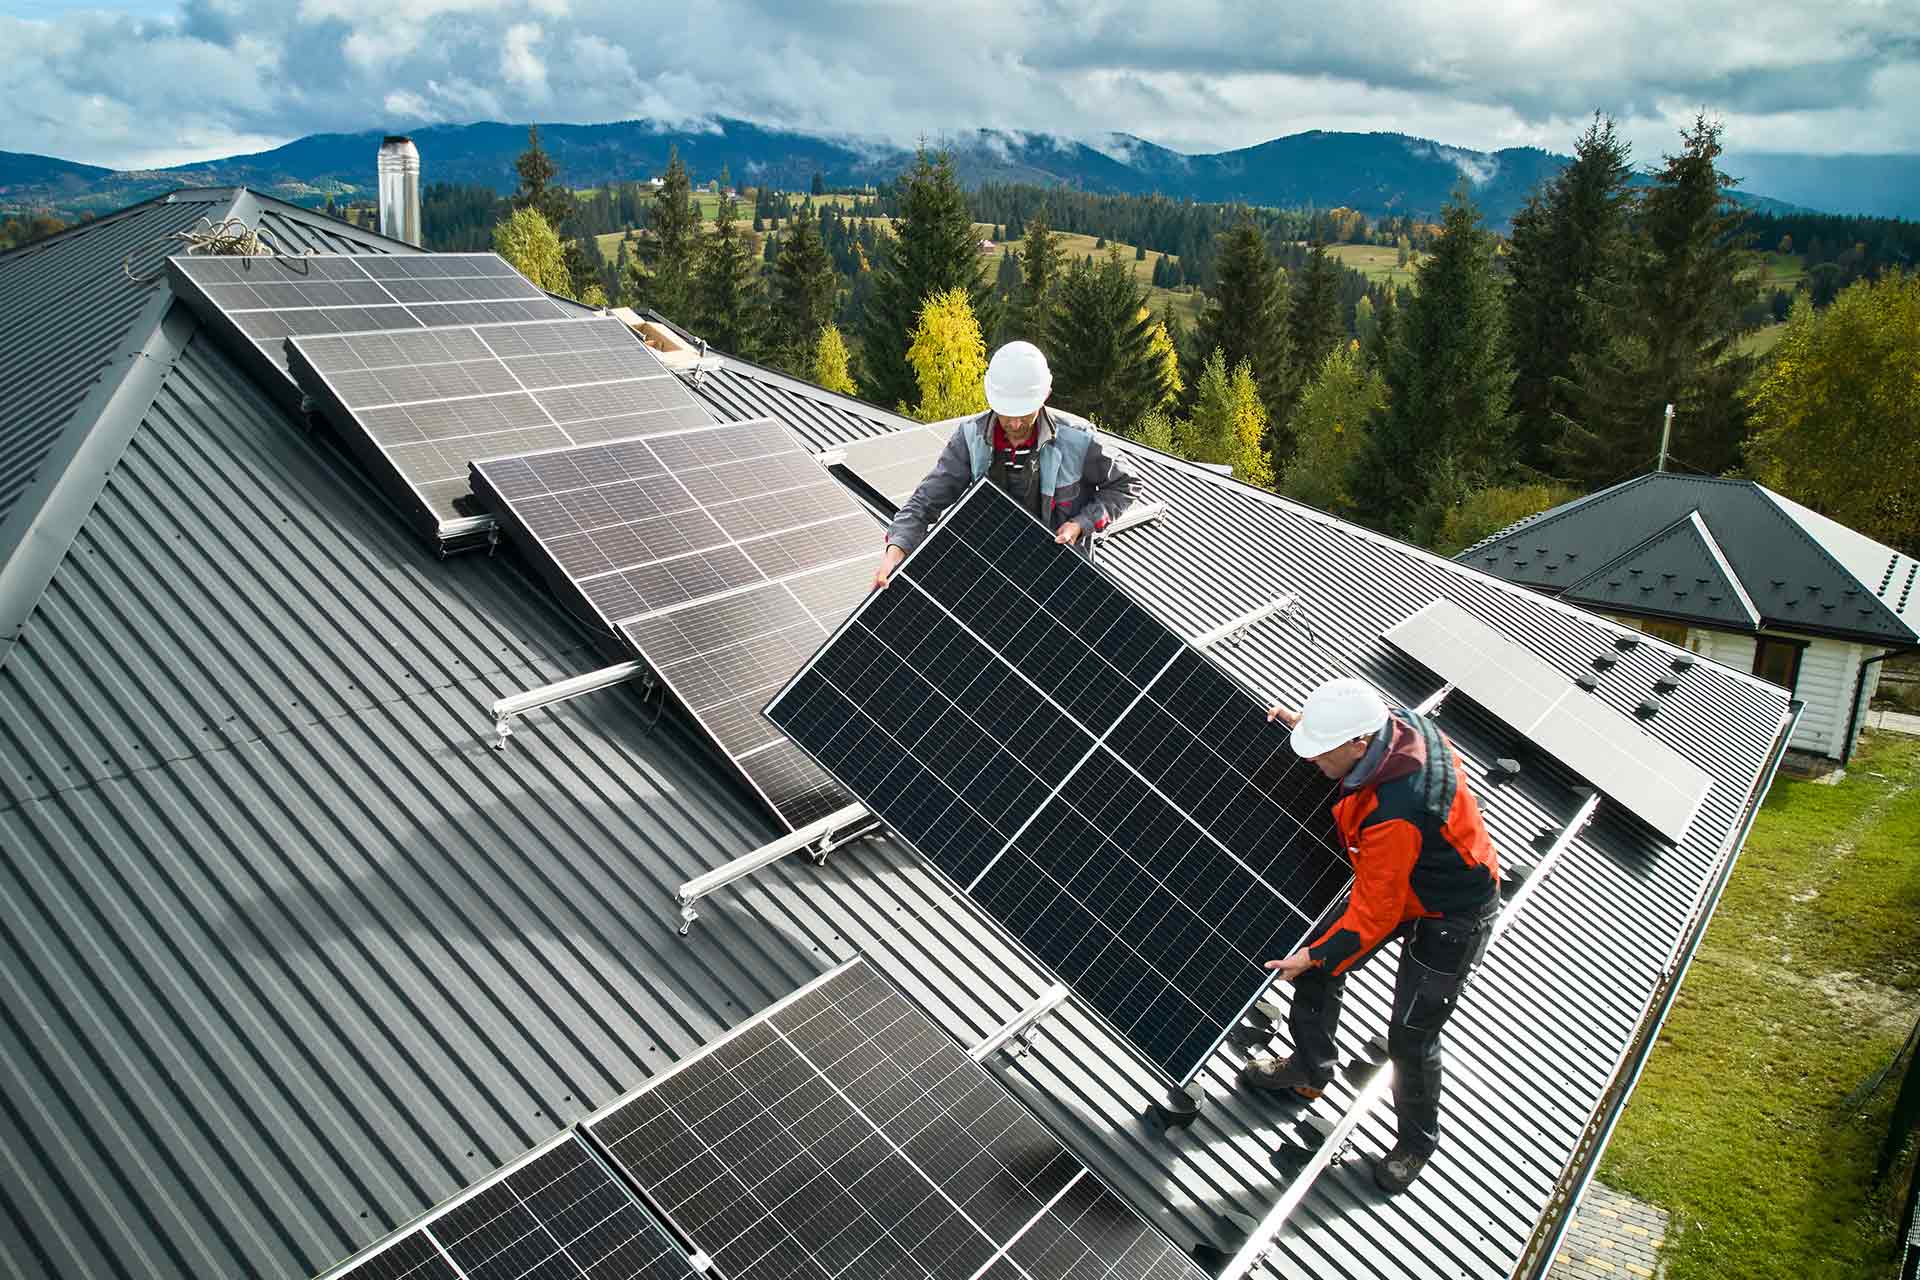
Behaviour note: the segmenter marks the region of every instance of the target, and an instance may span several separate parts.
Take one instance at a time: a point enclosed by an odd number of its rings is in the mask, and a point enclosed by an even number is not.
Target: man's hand
[[[1303,948],[1280,960],[1270,961],[1265,964],[1266,969],[1275,973],[1281,978],[1289,982],[1293,982],[1310,969],[1317,967],[1308,950]]]
[[[905,549],[895,544],[888,544],[883,555],[883,562],[874,576],[873,587],[876,590],[884,588],[888,585],[891,573],[906,557]]]
[[[1270,722],[1277,720],[1291,728],[1297,724],[1300,718],[1299,713],[1278,703],[1268,709],[1267,718]]]
[[[1076,521],[1071,520],[1061,526],[1055,535],[1055,542],[1062,545],[1075,545],[1084,533],[1082,526]]]

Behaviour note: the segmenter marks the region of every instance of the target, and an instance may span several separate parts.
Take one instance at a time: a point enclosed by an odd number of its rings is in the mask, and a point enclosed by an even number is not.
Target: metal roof
[[[1648,474],[1529,517],[1459,553],[1458,560],[1499,578],[1594,605],[1679,619],[1725,630],[1755,630],[1762,626],[1896,645],[1919,643],[1920,563],[1750,481],[1661,472]],[[1744,626],[1729,615],[1726,592],[1705,591],[1679,599],[1665,586],[1642,592],[1648,581],[1692,584],[1703,575],[1701,550],[1688,539],[1672,535],[1689,513],[1696,513],[1760,619]],[[1589,576],[1598,565],[1639,570],[1638,582],[1609,590]]]
[[[740,421],[774,415],[793,428],[807,446],[817,452],[852,439],[875,436],[917,425],[917,421],[849,396],[840,395],[735,357],[708,355],[696,367],[679,371],[683,380],[725,420]]]
[[[489,750],[491,700],[604,661],[511,553],[431,559],[348,460],[284,415],[179,307],[155,340],[166,370],[0,673],[0,1063],[0,1199],[24,1270],[63,1275],[307,1275],[397,1226],[858,949],[962,1040],[978,1039],[1044,988],[1045,979],[895,841],[871,837],[837,852],[824,869],[789,859],[709,900],[689,939],[676,936],[673,887],[775,835],[774,823],[670,714],[658,722],[631,683],[525,719],[506,752]],[[1647,727],[1717,779],[1686,843],[1673,848],[1607,805],[1499,948],[1449,1030],[1448,1144],[1410,1194],[1383,1206],[1354,1165],[1326,1175],[1295,1218],[1270,1276],[1503,1277],[1534,1257],[1590,1167],[1790,725],[1785,694],[1751,677],[1701,661]],[[1389,624],[1444,594],[1572,674],[1625,629],[1180,462],[1138,452],[1150,488],[1171,514],[1100,544],[1098,557],[1172,626],[1196,634],[1287,590],[1303,595],[1300,618],[1264,624],[1219,654],[1254,690],[1295,701],[1328,673],[1356,667],[1403,701],[1430,694],[1436,680],[1377,638]],[[1195,1127],[1163,1137],[1136,1119],[1153,1086],[1123,1048],[1070,1008],[1003,1077],[1089,1161],[1184,1245],[1213,1234],[1220,1208],[1259,1214],[1280,1181],[1266,1159],[1296,1115],[1234,1091],[1230,1055],[1202,1075],[1210,1101]],[[1442,722],[1477,766],[1518,752],[1524,774],[1484,796],[1509,861],[1577,807],[1570,778],[1462,702]],[[1644,640],[1608,671],[1597,696],[1630,710],[1676,652]],[[1355,980],[1344,1034],[1351,1049],[1384,1026],[1391,964]],[[1375,1119],[1361,1145],[1387,1144]]]

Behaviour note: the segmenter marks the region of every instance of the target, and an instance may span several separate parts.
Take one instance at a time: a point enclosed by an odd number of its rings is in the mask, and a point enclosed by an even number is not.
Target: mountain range
[[[1537,184],[1567,164],[1567,158],[1533,147],[1482,152],[1397,133],[1304,132],[1213,155],[1181,153],[1123,133],[1088,141],[994,129],[933,138],[929,144],[952,153],[962,183],[1021,182],[1068,186],[1100,193],[1158,194],[1206,202],[1236,201],[1277,207],[1351,207],[1368,214],[1436,215],[1453,188],[1464,182],[1490,223],[1503,226]],[[789,131],[727,118],[669,129],[644,120],[592,125],[545,124],[540,135],[566,182],[580,188],[660,173],[675,146],[699,182],[728,171],[736,184],[804,189],[818,173],[833,187],[883,182],[913,163],[913,151],[890,143]],[[0,152],[0,213],[45,209],[64,216],[104,212],[175,188],[243,184],[301,203],[372,196],[379,132],[309,135],[272,150],[155,170],[117,171],[41,156]],[[1836,157],[1757,155],[1722,159],[1734,177],[1748,177],[1737,198],[1753,207],[1909,216],[1920,214],[1920,156]],[[411,135],[422,153],[423,181],[483,185],[505,193],[515,187],[514,158],[527,146],[525,125],[487,122],[423,127]]]

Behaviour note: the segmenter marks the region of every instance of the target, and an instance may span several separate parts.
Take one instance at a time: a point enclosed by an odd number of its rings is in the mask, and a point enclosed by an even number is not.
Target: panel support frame
[[[863,804],[850,804],[680,885],[673,897],[681,919],[678,934],[685,938],[699,915],[695,904],[721,889],[803,849],[815,864],[823,866],[830,851],[879,828],[879,821]]]
[[[649,691],[657,682],[645,662],[629,661],[555,682],[496,700],[491,707],[495,737],[490,745],[496,750],[504,750],[510,737],[514,732],[513,720],[534,710],[566,701],[638,678]]]
[[[1021,1057],[1032,1047],[1038,1036],[1040,1023],[1070,998],[1070,990],[1062,983],[1056,982],[1043,991],[1033,1002],[992,1032],[977,1045],[967,1051],[974,1061],[984,1063],[1004,1047],[1011,1059]]]

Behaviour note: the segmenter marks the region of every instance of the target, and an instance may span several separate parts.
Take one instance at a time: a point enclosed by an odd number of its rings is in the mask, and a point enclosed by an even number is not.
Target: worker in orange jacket
[[[1428,718],[1409,711],[1388,711],[1378,694],[1361,680],[1340,678],[1316,688],[1298,714],[1276,705],[1268,716],[1290,724],[1292,749],[1344,787],[1332,813],[1354,869],[1354,884],[1334,923],[1307,946],[1265,966],[1295,985],[1288,1020],[1293,1046],[1292,1057],[1257,1056],[1243,1068],[1242,1079],[1252,1087],[1314,1100],[1330,1082],[1337,1064],[1335,1041],[1346,977],[1392,939],[1405,939],[1397,974],[1388,1044],[1398,1129],[1395,1147],[1373,1167],[1376,1183],[1391,1194],[1406,1189],[1438,1146],[1442,1067],[1440,1036],[1469,974],[1485,952],[1500,905],[1498,862],[1458,754]]]

